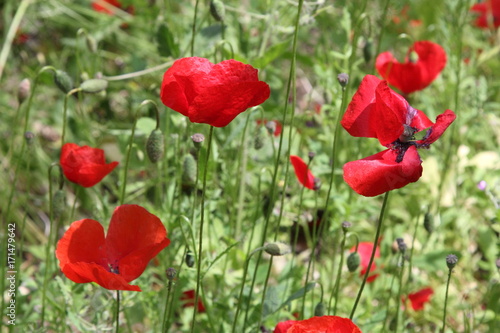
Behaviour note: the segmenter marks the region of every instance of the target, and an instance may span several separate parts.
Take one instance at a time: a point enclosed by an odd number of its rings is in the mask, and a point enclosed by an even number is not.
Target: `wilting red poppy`
[[[422,169],[420,157],[416,148],[427,148],[439,138],[456,117],[453,111],[449,110],[438,116],[435,123],[431,122],[423,112],[410,106],[404,98],[389,88],[386,81],[382,81],[373,75],[367,75],[363,79],[349,106],[341,122],[342,126],[353,136],[377,138],[382,145],[389,149],[363,159],[346,163],[343,168],[344,172],[344,179],[352,189],[363,196],[375,196],[391,190],[403,187],[412,182],[416,182],[422,176]],[[422,140],[414,140],[414,134],[429,128]]]
[[[290,155],[290,160],[294,168],[295,173],[300,183],[305,187],[312,190],[317,190],[317,181],[315,181],[315,178],[311,171],[308,168],[306,163],[299,157],[294,155]]]
[[[369,242],[360,242],[358,246],[358,253],[360,257],[360,265],[361,267],[360,276],[362,276],[366,273],[369,263],[372,251],[373,251],[373,243]],[[374,281],[380,274],[372,274],[367,278],[367,282],[370,283]],[[375,258],[380,258],[380,248],[381,247],[377,246],[375,252]],[[371,272],[376,271],[375,259],[372,265],[370,271]],[[356,247],[352,247],[349,252],[354,252]]]
[[[257,125],[266,125],[270,122],[274,123],[274,131],[273,135],[276,137],[280,135],[282,131],[282,123],[276,120],[267,121],[266,119],[259,119],[257,120],[256,121]]]
[[[436,78],[446,65],[447,58],[444,49],[437,44],[427,41],[418,41],[413,44],[409,50],[404,63],[399,63],[391,52],[383,52],[377,57],[375,66],[379,74],[391,85],[397,88],[405,94],[409,94],[415,91],[424,89]],[[418,60],[412,62],[411,55],[414,51],[418,56]]]
[[[361,333],[361,330],[349,319],[336,316],[320,316],[318,317],[314,317],[304,320],[297,321],[291,320],[278,323],[273,333],[334,333]]]
[[[204,58],[194,57],[178,59],[164,74],[161,90],[161,100],[168,107],[188,117],[191,122],[209,124],[216,127],[223,127],[227,125],[238,115],[250,107],[259,105],[270,97],[270,89],[267,83],[258,80],[257,69],[232,59],[215,64]]]
[[[408,299],[410,300],[413,310],[418,311],[423,310],[424,306],[424,304],[429,302],[431,297],[434,293],[433,289],[429,287],[428,287],[414,293],[412,293],[408,295]],[[405,298],[403,296],[403,302],[405,302]]]
[[[487,29],[491,26],[497,29],[500,25],[500,0],[488,0],[476,4],[471,7],[470,11],[480,14],[476,19],[475,24],[478,27]]]
[[[182,307],[184,308],[188,307],[192,307],[194,306],[195,298],[195,290],[189,290],[183,292],[181,298],[181,302],[183,303]],[[199,298],[198,301],[198,306],[197,311],[200,313],[205,312],[205,308],[203,303],[202,302],[201,298]]]
[[[170,241],[167,237],[167,232],[160,219],[143,208],[136,205],[121,205],[114,210],[107,234],[104,234],[104,229],[100,223],[91,219],[85,219],[73,222],[70,227],[59,241],[56,250],[56,256],[60,262],[60,268],[67,278],[77,283],[95,282],[106,289],[115,290],[141,291],[140,286],[128,284],[142,274],[150,260],[156,256],[162,249],[169,245]]]
[[[60,158],[60,164],[67,179],[84,187],[89,187],[93,186],[99,182],[117,166],[119,162],[113,162],[106,164],[103,150],[98,148],[94,148],[87,146],[79,146],[73,143],[66,143],[62,148]]]

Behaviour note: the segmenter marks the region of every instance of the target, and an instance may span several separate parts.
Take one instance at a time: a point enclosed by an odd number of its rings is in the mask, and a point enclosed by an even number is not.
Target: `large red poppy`
[[[307,164],[299,157],[294,155],[290,155],[290,160],[294,168],[295,173],[300,183],[305,187],[312,190],[316,190],[315,182],[315,178],[311,171],[308,168]]]
[[[238,115],[250,107],[259,105],[270,97],[270,89],[267,83],[258,80],[258,70],[233,59],[214,64],[205,58],[193,57],[178,59],[164,74],[161,90],[161,100],[168,107],[188,117],[191,122],[209,124],[216,127],[223,127],[227,125]]]
[[[95,282],[106,289],[115,290],[122,290],[141,291],[140,286],[128,284],[141,275],[149,262],[153,258],[170,243],[166,230],[160,219],[143,208],[136,205],[123,205],[115,208],[106,236],[102,225],[93,219],[85,219],[73,222],[70,227],[59,241],[56,250],[56,256],[60,262],[60,268],[67,278],[77,283]]]
[[[371,242],[360,242],[358,245],[358,253],[360,257],[360,267],[361,265],[360,276],[364,276],[368,268],[369,263],[374,244]],[[373,282],[380,274],[373,274],[368,276],[367,281],[369,283]],[[375,258],[380,258],[380,248],[378,245],[375,250]],[[374,272],[377,267],[375,260],[371,267],[370,272]],[[355,246],[350,249],[350,253],[355,251]]]
[[[444,50],[440,45],[427,41],[418,41],[411,46],[405,59],[404,63],[400,63],[391,52],[383,52],[377,57],[375,66],[379,74],[391,85],[397,88],[405,94],[409,94],[415,91],[424,89],[436,78],[446,65],[447,58]],[[412,61],[410,56],[411,52],[415,52],[418,56],[418,60],[415,62]]]
[[[431,297],[434,293],[433,289],[431,287],[427,287],[427,288],[422,289],[414,293],[410,293],[408,296],[409,301],[410,300],[413,310],[418,311],[423,310],[425,303],[429,302]],[[403,300],[404,302],[404,297]]]
[[[291,320],[278,323],[273,333],[361,333],[361,330],[349,319],[336,316],[320,316],[318,317],[314,317],[304,320],[297,321]]]
[[[475,25],[478,27],[488,29],[491,25],[497,29],[500,25],[500,0],[487,0],[476,4],[471,7],[470,11],[471,11],[476,13],[480,15],[476,18]]]
[[[94,148],[87,146],[79,146],[73,143],[66,143],[62,148],[60,158],[60,164],[67,179],[84,187],[89,187],[93,186],[99,182],[117,166],[118,162],[113,162],[106,164],[103,150],[98,148]]]
[[[435,123],[431,122],[424,113],[411,107],[404,98],[389,88],[386,81],[382,81],[373,75],[367,75],[363,79],[349,106],[341,122],[342,126],[353,136],[377,138],[382,145],[389,149],[363,159],[346,163],[343,168],[344,172],[344,180],[358,193],[365,196],[375,196],[404,186],[419,179],[422,173],[421,160],[416,148],[427,148],[439,138],[456,117],[453,111],[449,110],[438,116]],[[422,140],[414,140],[413,134],[429,128]]]

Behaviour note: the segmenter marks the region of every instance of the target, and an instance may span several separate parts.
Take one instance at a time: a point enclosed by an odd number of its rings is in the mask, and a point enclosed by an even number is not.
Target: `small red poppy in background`
[[[266,119],[259,119],[257,120],[256,121],[257,125],[263,125],[267,127],[267,128],[271,128],[274,127],[274,131],[273,135],[276,137],[280,135],[282,131],[282,123],[276,120],[267,121]],[[268,123],[274,123],[274,125],[269,126]]]
[[[411,46],[405,59],[405,63],[400,63],[391,52],[383,52],[377,57],[375,66],[379,74],[391,85],[397,88],[405,94],[409,94],[415,91],[424,89],[436,78],[446,65],[447,58],[444,49],[437,44],[427,41],[418,41]],[[418,55],[417,61],[412,61],[411,56],[412,51]]]
[[[85,219],[73,222],[58,243],[56,250],[56,256],[60,261],[59,266],[66,277],[77,283],[95,282],[106,289],[117,290],[141,291],[140,286],[128,284],[142,274],[150,260],[154,257],[170,243],[166,230],[160,219],[139,205],[121,205],[114,210],[106,236],[102,225],[93,219]]]
[[[317,180],[312,173],[308,168],[307,164],[298,156],[290,155],[290,160],[294,168],[295,173],[297,178],[302,185],[307,188],[313,190],[318,190],[317,184]]]
[[[339,333],[361,333],[361,330],[349,319],[336,316],[321,316],[317,317],[314,317],[304,320],[297,321],[293,320],[289,320],[278,323],[273,333],[328,333],[332,332]]]
[[[195,291],[193,290],[183,291],[181,298],[181,302],[183,303],[182,307],[184,308],[188,307],[192,307],[194,306],[195,298]],[[198,301],[198,306],[197,310],[199,314],[205,312],[205,308],[203,303],[202,302],[201,298],[199,298]]]
[[[363,276],[366,272],[368,268],[369,263],[372,251],[373,251],[374,244],[370,242],[360,242],[358,245],[358,253],[360,257],[360,265],[361,267],[360,276]],[[367,282],[370,283],[374,281],[380,274],[372,274],[367,278]],[[375,258],[380,258],[380,248],[378,245],[375,250]],[[376,267],[375,260],[371,267],[370,272],[376,271]],[[351,253],[355,251],[355,246],[350,249]]]
[[[410,300],[412,308],[416,311],[420,311],[423,310],[425,303],[429,302],[431,297],[434,293],[433,289],[429,287],[428,287],[413,293],[412,293],[408,295],[408,299]],[[405,304],[405,299],[403,296],[403,301]]]
[[[358,89],[348,107],[341,122],[342,126],[353,136],[377,138],[382,145],[389,148],[372,156],[346,163],[343,168],[344,172],[344,179],[351,188],[363,196],[375,196],[391,190],[400,188],[418,180],[422,174],[421,160],[416,148],[427,148],[440,137],[457,116],[450,109],[438,116],[435,123],[431,122],[423,112],[410,106],[404,98],[389,88],[386,81],[382,81],[373,75],[367,75],[363,79]],[[414,140],[414,134],[429,128],[421,140]]]
[[[478,14],[479,15],[474,22],[476,26],[482,28],[487,29],[491,27],[498,28],[500,25],[500,0],[488,0],[476,4],[471,7],[470,11]]]
[[[92,8],[96,11],[111,15],[114,13],[106,6],[102,3],[106,3],[110,5],[121,9],[122,7],[121,3],[117,0],[97,0],[92,2]]]
[[[84,187],[91,187],[98,183],[118,165],[117,161],[106,164],[103,150],[98,148],[94,148],[87,146],[79,146],[73,143],[66,143],[62,148],[60,158],[60,163],[64,174],[68,180]]]
[[[235,117],[250,107],[259,105],[270,97],[270,89],[268,84],[258,79],[258,70],[251,66],[232,59],[215,64],[204,58],[194,57],[178,59],[164,74],[160,94],[162,102],[168,107],[186,116],[194,123],[205,123],[217,127],[227,126]]]

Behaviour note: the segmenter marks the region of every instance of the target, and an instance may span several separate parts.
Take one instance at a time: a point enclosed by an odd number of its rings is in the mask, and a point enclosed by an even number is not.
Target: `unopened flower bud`
[[[54,81],[56,85],[62,92],[67,93],[71,90],[73,89],[73,81],[71,77],[64,71],[60,70],[56,70],[54,74]]]
[[[156,163],[161,160],[164,154],[165,146],[163,132],[159,129],[157,129],[152,131],[147,141],[146,146],[146,150],[148,157],[152,163]]]
[[[325,306],[323,302],[319,302],[315,307],[314,314],[314,316],[320,317],[325,315]]]
[[[19,104],[22,104],[28,97],[30,93],[31,85],[30,80],[26,78],[20,82],[18,89],[18,93],[17,95]]]
[[[264,251],[269,254],[273,256],[281,256],[287,254],[291,252],[291,248],[286,244],[277,242],[273,243],[269,243],[264,246]]]
[[[367,63],[372,59],[372,42],[369,40],[367,40],[364,45],[363,48],[363,56],[366,64]]]
[[[33,132],[27,131],[26,133],[25,131],[24,137],[28,146],[30,146],[34,143],[35,135]]]
[[[434,219],[432,214],[428,212],[427,212],[424,217],[424,227],[426,231],[430,234],[434,231]]]
[[[169,281],[173,281],[175,278],[177,274],[177,271],[173,268],[171,267],[166,270],[166,276]]]
[[[259,126],[256,131],[254,139],[254,148],[255,150],[259,150],[264,147],[266,137],[264,134],[264,128],[260,126]]]
[[[339,73],[337,77],[339,84],[343,87],[345,87],[347,84],[349,80],[349,75],[345,73]]]
[[[308,153],[309,162],[310,161],[312,161],[316,154],[315,153],[311,151],[311,152]]]
[[[194,185],[196,181],[197,171],[197,167],[196,162],[194,158],[191,154],[187,154],[184,156],[183,165],[182,184],[186,186],[192,186]]]
[[[407,246],[403,238],[397,238],[396,240],[397,242],[399,251],[403,253],[407,250]]]
[[[360,263],[360,257],[358,252],[353,252],[348,256],[347,261],[347,266],[349,271],[352,272],[353,272],[359,267]]]
[[[191,138],[192,140],[195,148],[199,150],[201,148],[202,144],[205,139],[204,135],[200,133],[196,133],[191,136]]]
[[[349,222],[347,221],[343,221],[345,222],[342,222],[341,226],[344,233],[347,233],[348,229],[353,225]]]
[[[89,35],[86,35],[86,43],[87,47],[92,53],[96,53],[97,51],[97,44],[96,39]]]
[[[80,87],[84,93],[98,93],[105,90],[106,89],[108,85],[108,81],[103,79],[91,79],[84,81],[80,86]]]
[[[188,250],[186,254],[185,261],[186,265],[191,268],[192,267],[194,266],[195,260],[193,255],[191,251]]]
[[[52,201],[52,207],[53,217],[57,219],[58,218],[65,212],[66,208],[66,195],[64,191],[62,190],[57,190],[53,196]]]
[[[458,261],[458,257],[456,255],[452,254],[451,254],[446,257],[446,263],[448,267],[450,270],[454,268],[456,265]]]
[[[210,12],[212,16],[215,20],[220,22],[224,21],[225,13],[225,7],[223,1],[213,0],[210,3]]]

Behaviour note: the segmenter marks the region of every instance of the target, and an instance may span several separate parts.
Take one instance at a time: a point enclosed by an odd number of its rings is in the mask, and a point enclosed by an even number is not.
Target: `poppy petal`
[[[343,168],[344,172],[344,179],[350,187],[358,193],[365,196],[375,196],[391,190],[400,188],[412,182],[416,182],[422,176],[422,170],[421,161],[416,148],[412,145],[406,152],[403,159],[400,163],[396,163],[397,153],[391,149],[386,150],[360,160],[352,161],[345,164]]]
[[[403,123],[405,125],[407,116],[409,109],[409,104],[402,96],[396,93],[388,86],[386,81],[382,81],[376,88],[376,102],[375,111],[376,117],[373,117],[372,124],[376,129],[377,137],[379,141],[383,146],[387,146],[397,140],[404,131]]]
[[[430,128],[428,133],[425,139],[416,141],[417,145],[427,146],[438,140],[445,131],[451,124],[456,118],[456,114],[450,110],[446,110],[443,114],[439,115],[436,119],[436,123]]]
[[[280,322],[278,323],[275,328],[273,332],[274,333],[287,333],[289,328],[290,328],[298,321],[294,320],[286,320],[288,321]]]
[[[128,282],[133,280],[140,276],[151,259],[155,257],[162,249],[169,245],[170,241],[167,237],[167,232],[160,219],[140,206],[134,205],[121,205],[114,210],[111,220],[106,238],[106,249],[109,263],[119,268],[119,274]]]
[[[292,326],[288,329],[287,333],[361,333],[361,330],[349,319],[336,316],[321,316],[319,317],[314,317],[304,320],[298,321]]]
[[[424,306],[425,303],[429,302],[431,297],[434,293],[433,289],[429,287],[428,287],[419,291],[408,295],[408,299],[410,300],[413,310],[417,311],[422,310],[423,310]]]
[[[373,243],[369,242],[360,242],[358,245],[358,253],[360,257],[360,264],[361,268],[360,272],[360,276],[363,276],[365,274],[368,267],[372,251],[373,251]],[[372,283],[380,274],[372,274],[368,276],[367,282]],[[375,250],[375,258],[380,258],[380,248],[378,245]],[[372,265],[370,271],[371,272],[375,271],[377,265],[375,260]],[[355,246],[350,249],[350,252],[354,252],[356,247]]]
[[[295,173],[300,183],[305,187],[313,190],[315,189],[314,185],[314,178],[315,178],[311,171],[309,170],[306,163],[299,157],[294,155],[290,155],[290,160],[294,168]]]

